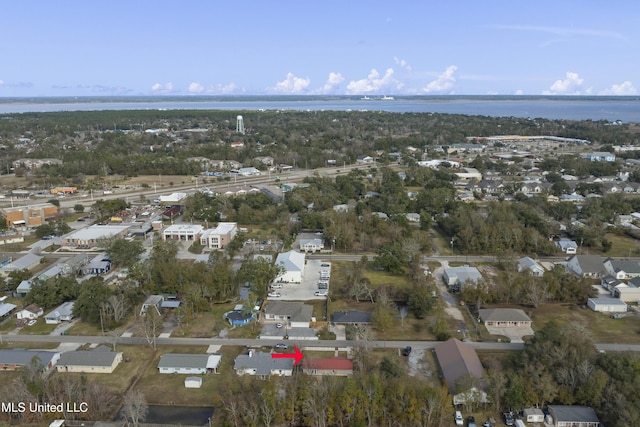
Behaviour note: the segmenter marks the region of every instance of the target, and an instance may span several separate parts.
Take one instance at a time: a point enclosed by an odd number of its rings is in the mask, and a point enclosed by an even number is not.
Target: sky
[[[165,1],[129,0],[90,1],[70,0],[19,0],[0,3],[0,97],[203,95],[548,95],[638,95],[640,83],[640,2],[617,0],[539,0],[534,2],[461,0],[454,2],[426,0],[395,1],[325,0],[321,1],[259,0],[230,1],[202,0]]]

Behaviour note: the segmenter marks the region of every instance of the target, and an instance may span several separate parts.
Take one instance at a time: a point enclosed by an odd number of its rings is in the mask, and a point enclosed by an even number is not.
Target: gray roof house
[[[265,316],[265,320],[278,321],[284,321],[289,322],[289,327],[299,327],[308,328],[311,321],[313,310],[313,306],[305,304],[301,302],[281,301],[270,301],[264,310]]]
[[[599,278],[603,276],[605,271],[601,255],[573,255],[567,262],[567,269],[577,275],[584,278]]]
[[[102,373],[112,373],[122,360],[122,352],[100,351],[71,351],[62,353],[58,361],[57,368],[58,372]]]
[[[496,308],[494,309],[479,309],[479,315],[480,319],[486,326],[505,327],[531,327],[532,321],[523,310],[519,309],[501,308]]]
[[[255,352],[251,350],[246,354],[237,356],[234,362],[234,369],[238,375],[249,375],[258,376],[262,378],[266,378],[272,375],[281,376],[291,376],[293,372],[294,362],[293,358],[272,358],[271,353]]]
[[[471,267],[467,265],[457,267],[450,267],[444,269],[443,279],[448,286],[458,286],[462,287],[466,284],[474,284],[482,280],[482,275],[476,267]]]
[[[160,308],[165,298],[161,295],[150,295],[145,301],[142,305],[140,312],[140,316],[146,314],[147,310],[153,307],[156,311],[159,316],[160,314]]]
[[[538,277],[543,277],[545,269],[536,261],[529,257],[524,257],[519,259],[518,264],[518,272],[529,271],[533,276]]]
[[[166,374],[204,374],[210,371],[216,372],[218,366],[221,360],[222,355],[210,354],[162,354],[158,364],[159,373]]]
[[[472,399],[476,401],[483,402],[487,402],[486,393],[481,390],[484,386],[483,381],[483,367],[474,349],[469,345],[454,338],[448,340],[435,346],[436,357],[446,383],[451,393],[454,394],[454,405],[461,404]],[[468,375],[478,381],[478,387],[473,387],[469,390],[456,394],[457,389],[456,384],[458,380]]]
[[[33,359],[35,357],[43,367],[43,371],[52,367],[56,364],[60,357],[60,353],[51,351],[30,350],[10,349],[0,349],[0,371],[16,370],[21,367],[29,365]]]
[[[45,316],[45,322],[48,324],[57,324],[63,321],[70,321],[74,318],[73,310],[75,301],[67,301],[46,315]]]
[[[0,303],[0,318],[1,318],[8,314],[12,311],[17,307],[15,304],[7,303]]]
[[[557,242],[554,244],[561,249],[563,253],[570,254],[576,254],[578,246],[576,242],[572,240],[564,238],[562,238]]]
[[[603,264],[605,269],[607,273],[617,279],[622,280],[631,279],[636,277],[640,277],[640,262],[635,260],[627,259],[621,259],[607,258]]]
[[[553,426],[556,427],[564,426],[579,427],[600,427],[601,425],[600,421],[595,412],[592,408],[585,406],[563,405],[548,405],[549,413],[553,419]]]

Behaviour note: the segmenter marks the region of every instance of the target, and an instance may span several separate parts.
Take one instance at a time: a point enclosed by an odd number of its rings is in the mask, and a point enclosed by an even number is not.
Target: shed
[[[626,303],[620,299],[614,298],[589,298],[587,303],[588,307],[597,312],[618,313],[622,313],[627,312],[628,308]]]
[[[196,377],[190,376],[192,377],[186,377],[184,382],[185,388],[201,388],[202,382],[202,378],[200,377]]]
[[[523,411],[523,415],[527,423],[540,423],[544,422],[544,413],[541,409],[531,407],[533,408],[525,408]]]

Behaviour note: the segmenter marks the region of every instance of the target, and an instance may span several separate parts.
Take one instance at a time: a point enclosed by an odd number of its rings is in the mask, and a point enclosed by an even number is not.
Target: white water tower
[[[241,115],[238,115],[237,117],[236,132],[238,133],[245,134],[245,128],[243,118]]]

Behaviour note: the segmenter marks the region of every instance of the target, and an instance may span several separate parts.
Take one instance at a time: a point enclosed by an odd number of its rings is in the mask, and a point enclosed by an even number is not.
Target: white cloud
[[[217,85],[214,90],[214,93],[223,94],[230,94],[240,92],[242,92],[242,90],[238,90],[238,88],[234,82],[225,85],[221,84]]]
[[[304,94],[307,90],[311,83],[311,80],[308,78],[304,78],[296,77],[293,73],[289,72],[285,80],[277,83],[275,87],[269,88],[269,91],[273,93],[284,94]]]
[[[0,86],[4,85],[4,81],[2,80],[0,80]]]
[[[188,88],[188,92],[192,94],[200,94],[204,92],[205,91],[205,87],[201,84],[197,82],[193,82],[189,84]]]
[[[515,91],[514,94],[515,95],[522,95],[524,94],[523,90],[519,89]]]
[[[618,96],[635,95],[638,93],[636,88],[634,86],[630,81],[626,81],[618,85],[614,84],[610,88],[603,91],[599,92],[600,95],[614,95]]]
[[[330,72],[327,80],[324,85],[320,88],[316,90],[316,93],[321,94],[334,94],[337,90],[340,85],[345,79],[341,73]]]
[[[573,72],[566,72],[566,78],[557,80],[552,84],[549,90],[543,92],[544,95],[581,95],[580,89],[583,83],[584,83],[584,79],[580,78],[578,74]]]
[[[382,77],[376,69],[372,69],[367,78],[349,82],[347,89],[347,94],[356,94],[379,93],[389,91],[392,93],[403,87],[403,84],[394,77],[394,69],[388,68]]]
[[[169,94],[173,92],[173,83],[169,82],[165,84],[157,83],[153,84],[151,88],[151,89],[154,94]]]
[[[451,65],[441,74],[434,80],[427,84],[427,86],[423,88],[423,91],[427,93],[450,93],[456,81],[455,73],[457,70],[457,66]]]
[[[403,69],[410,72],[412,69],[411,65],[409,65],[407,61],[396,56],[394,56],[394,62]]]

